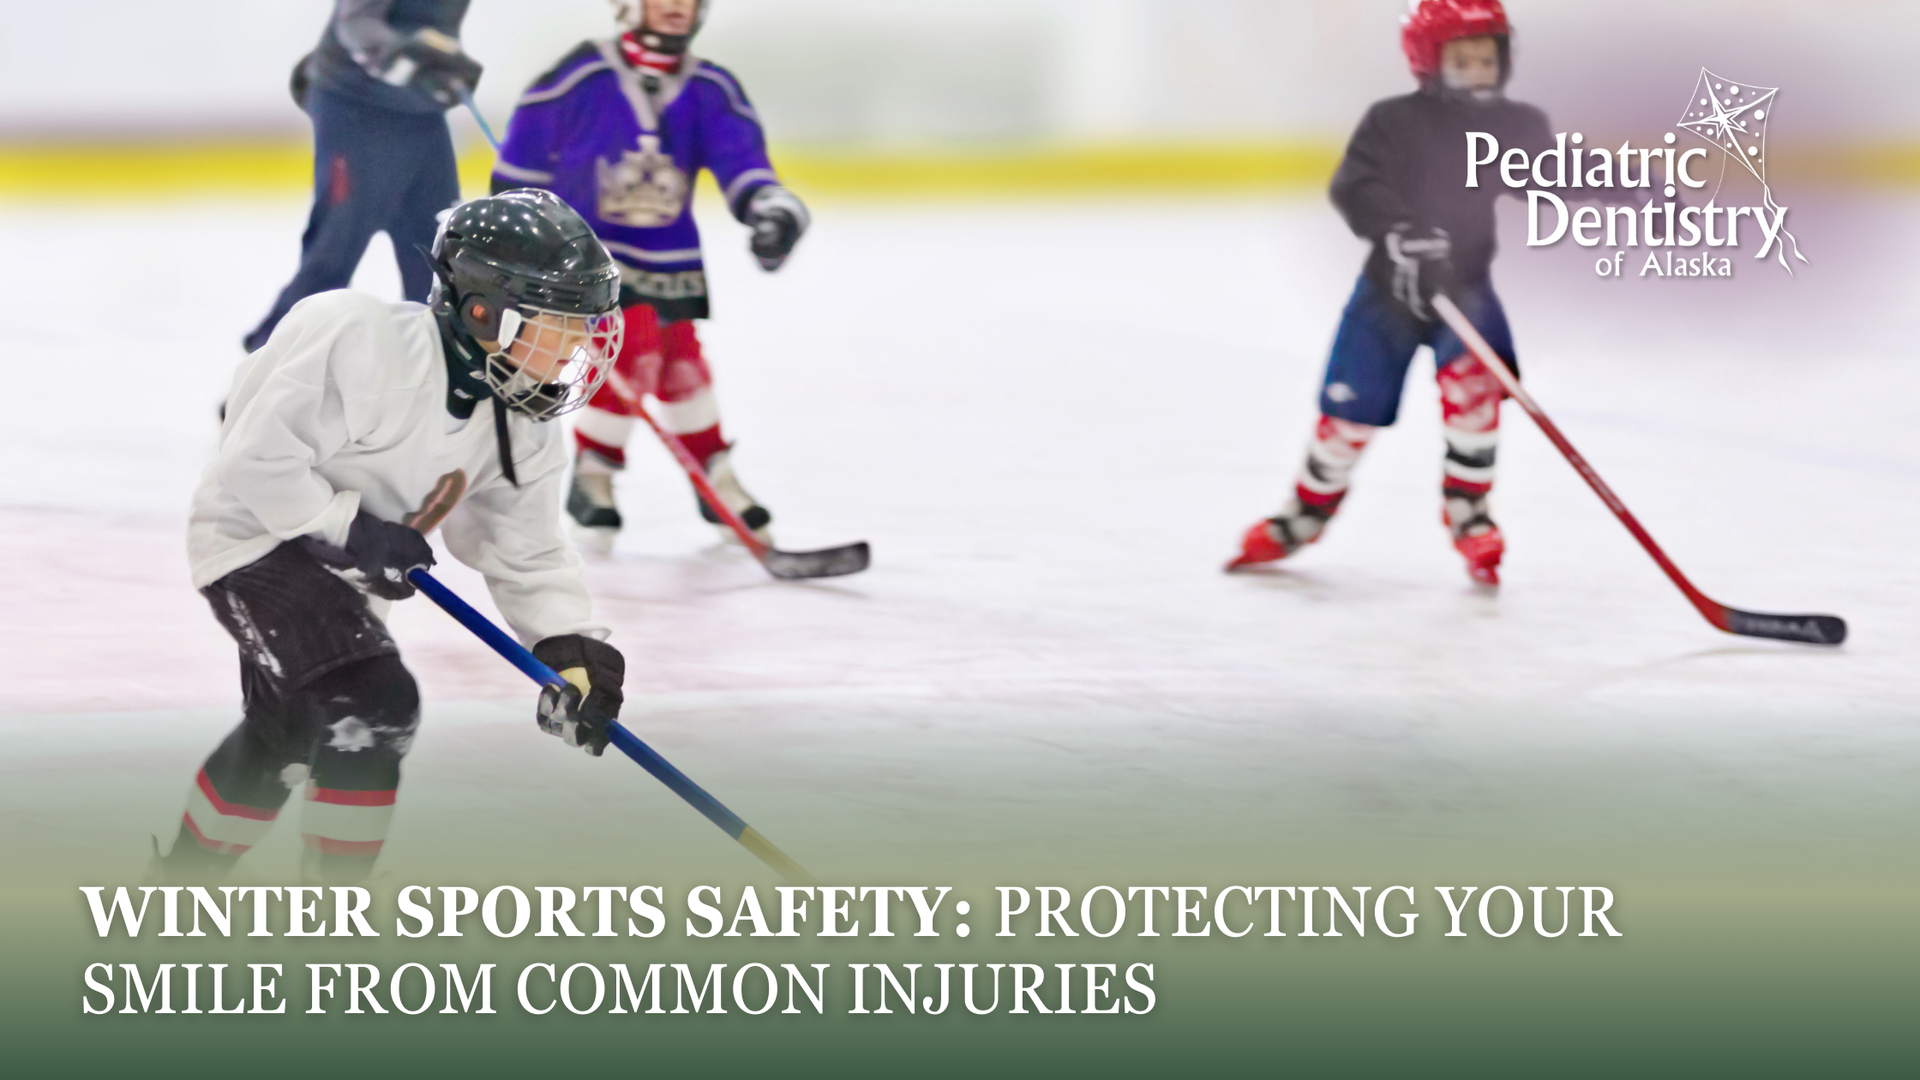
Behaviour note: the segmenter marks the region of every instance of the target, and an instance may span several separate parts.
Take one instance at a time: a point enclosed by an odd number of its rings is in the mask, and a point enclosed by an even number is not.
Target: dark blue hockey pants
[[[1363,273],[1343,313],[1324,378],[1320,404],[1323,415],[1382,428],[1395,423],[1407,374],[1417,350],[1424,344],[1432,348],[1438,370],[1466,352],[1466,347],[1444,322],[1420,320]],[[1488,282],[1454,288],[1452,294],[1466,318],[1517,374],[1519,365],[1504,308]]]
[[[347,287],[374,233],[386,231],[395,251],[406,300],[425,301],[433,279],[429,265],[418,249],[432,246],[439,213],[457,202],[459,191],[455,155],[444,114],[408,114],[377,108],[316,88],[309,91],[307,105],[315,136],[315,199],[303,240],[301,265],[262,323],[244,339],[250,353],[265,343],[280,320],[298,301],[318,292]]]

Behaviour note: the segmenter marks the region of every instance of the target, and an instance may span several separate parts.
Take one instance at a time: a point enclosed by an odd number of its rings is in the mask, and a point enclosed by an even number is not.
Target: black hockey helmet
[[[581,216],[550,191],[521,188],[459,204],[449,212],[429,256],[438,279],[432,306],[475,343],[498,343],[486,366],[485,378],[507,404],[543,420],[580,405],[599,385],[618,352],[621,335],[619,267]],[[581,338],[576,364],[565,377],[531,381],[510,353],[517,340],[525,347],[539,325],[554,324],[555,318],[575,324],[567,339]]]
[[[481,341],[500,341],[502,313],[516,307],[560,314],[598,316],[618,307],[620,273],[609,253],[578,213],[550,191],[520,188],[460,204],[449,213],[430,255],[442,286],[438,299],[456,313],[464,329]]]

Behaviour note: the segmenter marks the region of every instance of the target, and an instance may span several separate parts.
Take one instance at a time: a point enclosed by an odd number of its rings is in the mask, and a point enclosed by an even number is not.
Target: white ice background
[[[1920,621],[1914,614],[1920,461],[1912,200],[1836,196],[1795,208],[1795,229],[1814,265],[1790,280],[1776,264],[1739,257],[1733,281],[1599,281],[1586,250],[1526,251],[1512,215],[1497,272],[1532,391],[1698,585],[1719,600],[1756,611],[1840,613],[1855,636],[1837,651],[1727,637],[1704,624],[1519,410],[1508,406],[1495,509],[1510,546],[1498,597],[1474,592],[1438,521],[1439,432],[1430,361],[1416,362],[1399,425],[1377,440],[1326,540],[1270,575],[1222,575],[1241,532],[1283,500],[1308,433],[1321,364],[1362,252],[1322,198],[1130,199],[952,204],[826,202],[788,270],[761,275],[725,214],[705,212],[717,317],[703,331],[742,478],[775,512],[783,546],[872,541],[870,573],[817,584],[778,584],[698,522],[686,483],[641,433],[619,492],[630,526],[589,582],[629,661],[628,723],[795,855],[826,863],[900,821],[982,847],[1022,832],[1022,790],[1079,807],[1056,830],[1094,850],[1144,842],[1164,805],[1361,822],[1385,838],[1517,818],[1542,804],[1742,817],[1839,808],[1871,828],[1913,818]],[[169,833],[192,769],[239,715],[234,653],[187,581],[182,524],[243,335],[291,271],[305,206],[289,201],[0,208],[9,417],[0,426],[0,540],[11,579],[0,636],[0,817],[35,822],[28,845],[108,844],[136,868],[146,832]],[[458,807],[483,830],[535,829],[517,811],[590,799],[688,851],[745,859],[635,768],[569,753],[533,728],[531,687],[422,599],[399,606],[392,624],[428,700],[388,858],[404,859],[412,814]],[[71,784],[127,808],[125,836],[68,836],[45,800]],[[802,805],[839,824],[833,836],[781,836],[776,822]],[[356,283],[398,295],[382,240]],[[476,576],[444,563],[444,579],[489,611]]]

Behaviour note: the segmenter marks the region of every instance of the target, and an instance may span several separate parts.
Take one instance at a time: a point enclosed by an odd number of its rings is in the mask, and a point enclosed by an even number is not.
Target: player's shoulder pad
[[[610,70],[610,66],[596,42],[584,40],[559,61],[535,80],[521,97],[519,104],[535,104],[556,99],[563,96],[588,77],[602,71]]]
[[[701,58],[690,75],[690,80],[704,82],[718,88],[725,96],[728,106],[735,112],[758,123],[758,117],[738,79],[724,67]]]

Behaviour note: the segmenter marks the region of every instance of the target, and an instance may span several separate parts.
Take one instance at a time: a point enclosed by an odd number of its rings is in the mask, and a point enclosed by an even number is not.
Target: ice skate
[[[576,541],[582,548],[600,554],[609,553],[623,522],[613,495],[612,482],[616,467],[590,451],[582,450],[578,456],[566,506]]]
[[[706,461],[704,468],[709,481],[729,509],[739,516],[758,539],[770,545],[772,541],[768,528],[771,521],[771,513],[763,507],[742,487],[732,466],[730,448],[718,451]],[[739,544],[739,538],[704,501],[696,491],[696,502],[703,519],[717,527],[724,540]]]
[[[1294,554],[1304,547],[1318,540],[1337,503],[1325,508],[1306,505],[1297,497],[1290,500],[1280,514],[1252,526],[1244,536],[1241,553],[1226,566],[1228,572],[1279,561]]]
[[[1498,569],[1504,553],[1504,539],[1498,527],[1488,514],[1487,495],[1450,490],[1445,493],[1443,520],[1451,532],[1455,548],[1466,561],[1468,575],[1479,586],[1495,590],[1500,584]]]

